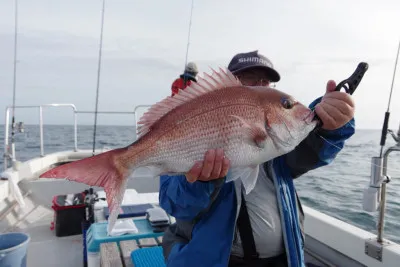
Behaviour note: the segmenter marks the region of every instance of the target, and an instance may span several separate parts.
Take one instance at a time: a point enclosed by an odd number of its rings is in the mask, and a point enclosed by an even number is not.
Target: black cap
[[[230,62],[227,68],[234,74],[241,71],[248,69],[255,68],[262,69],[266,71],[266,73],[272,82],[277,82],[280,80],[280,76],[278,72],[273,68],[273,64],[269,59],[262,55],[258,53],[258,49],[254,51],[245,53],[240,53],[235,55]]]

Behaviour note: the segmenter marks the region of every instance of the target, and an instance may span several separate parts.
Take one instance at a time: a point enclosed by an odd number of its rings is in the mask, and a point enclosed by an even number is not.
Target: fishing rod
[[[192,0],[191,6],[191,10],[189,24],[188,36],[187,43],[186,55],[184,69],[184,73],[185,71],[188,59],[188,55],[190,42],[191,29],[192,21],[193,8],[194,4],[194,0]],[[186,85],[187,81],[185,77],[184,80],[184,85],[186,88]]]
[[[390,112],[390,107],[393,90],[394,83],[395,79],[397,66],[400,49],[400,41],[399,41],[395,63],[394,68],[392,80],[388,103],[387,110],[385,113],[384,123],[383,124],[381,136],[380,147],[381,145],[380,152],[380,157],[382,157],[383,149],[385,145],[387,133],[388,133],[388,127]],[[400,128],[399,126],[399,130],[400,132]]]
[[[400,151],[400,124],[397,134],[390,130],[388,128],[390,113],[390,107],[396,73],[400,49],[400,39],[399,41],[393,74],[387,109],[385,113],[384,121],[382,129],[380,144],[380,152],[378,157],[372,157],[371,162],[371,174],[369,186],[363,191],[363,208],[365,211],[374,212],[379,209],[379,214],[377,226],[377,231],[378,231],[376,240],[372,239],[366,240],[365,247],[365,253],[374,258],[382,259],[383,246],[389,244],[383,240],[384,221],[386,200],[386,187],[391,179],[387,172],[388,157],[391,152],[396,151]],[[387,133],[390,133],[396,142],[396,145],[389,147],[384,152],[384,145],[385,147]]]
[[[13,77],[13,95],[12,116],[12,122],[11,143],[11,154],[12,160],[14,163],[15,159],[15,130],[16,126],[15,121],[15,114],[16,94],[17,66],[17,58],[18,30],[18,0],[15,0],[15,11],[14,20],[15,18],[14,27],[15,25],[14,34],[14,56]]]
[[[96,135],[97,127],[97,118],[98,112],[99,92],[100,81],[101,65],[102,54],[103,36],[104,22],[105,4],[105,0],[103,0],[102,6],[101,25],[100,36],[99,49],[98,66],[97,79],[96,92],[95,113],[94,123],[93,140],[93,147],[92,151],[93,157],[95,154]]]
[[[84,243],[83,252],[83,263],[84,267],[88,266],[87,259],[86,241],[86,237],[87,231],[92,223],[94,222],[93,206],[96,198],[92,186],[87,190],[85,192],[85,217],[81,224],[82,231]],[[98,104],[99,100],[100,75],[101,73],[102,51],[103,41],[104,21],[105,5],[105,0],[103,0],[102,5],[101,21],[100,36],[98,58],[97,85],[96,83],[96,95],[94,124],[93,137],[93,143],[92,154],[94,157],[95,153],[96,138],[97,128]]]

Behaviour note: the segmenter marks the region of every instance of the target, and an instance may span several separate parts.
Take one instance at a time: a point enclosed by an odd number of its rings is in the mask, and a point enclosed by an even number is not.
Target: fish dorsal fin
[[[212,76],[204,72],[204,77],[199,77],[197,82],[192,82],[190,86],[187,87],[183,90],[179,90],[178,94],[174,95],[173,97],[169,96],[161,101],[151,106],[148,111],[144,113],[137,124],[137,140],[145,134],[150,131],[151,126],[166,114],[177,107],[204,94],[227,87],[238,86],[242,85],[240,81],[228,70],[224,70],[220,67],[218,72],[211,68],[212,72]]]

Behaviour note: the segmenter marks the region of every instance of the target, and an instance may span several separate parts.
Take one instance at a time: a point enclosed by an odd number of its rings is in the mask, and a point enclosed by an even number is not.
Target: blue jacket
[[[199,266],[222,267],[228,265],[238,210],[234,182],[225,183],[224,178],[208,182],[197,181],[193,183],[187,182],[184,175],[172,176],[160,176],[160,188],[159,201],[162,208],[176,218],[176,223],[170,226],[165,233],[163,240],[163,251],[167,266],[180,267],[188,266],[195,267]],[[304,240],[303,221],[304,215],[292,180],[311,170],[329,164],[336,156],[344,145],[345,140],[352,136],[355,131],[354,118],[348,123],[335,131],[328,131],[321,129],[316,129],[291,152],[264,164],[264,166],[273,180],[278,193],[277,197],[280,212],[285,246],[289,267],[305,267],[303,248]],[[310,108],[314,107],[321,99],[320,97],[311,104]]]

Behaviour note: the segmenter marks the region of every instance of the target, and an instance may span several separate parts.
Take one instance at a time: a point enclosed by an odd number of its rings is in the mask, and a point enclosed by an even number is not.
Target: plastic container
[[[144,248],[143,248],[135,250],[131,253],[131,259],[134,267],[165,267],[166,265],[164,259],[163,252],[163,248],[160,246],[154,246],[156,247]]]
[[[96,253],[100,251],[100,247],[101,243],[112,242],[119,242],[123,240],[136,240],[144,238],[154,238],[165,235],[163,232],[154,232],[152,228],[146,219],[141,219],[137,218],[132,220],[139,231],[138,233],[131,233],[122,235],[110,236],[107,234],[107,230],[108,222],[101,222],[92,224],[86,233],[87,252]]]
[[[146,203],[144,204],[139,204],[127,205],[121,206],[119,215],[118,215],[117,219],[123,218],[127,218],[145,216],[148,209],[150,209],[154,208],[154,206],[150,204]],[[106,217],[107,221],[110,213],[108,207],[103,208],[105,219]]]
[[[82,223],[82,227],[83,245],[83,265],[84,267],[88,267],[87,247],[86,244],[87,244],[86,239],[86,233],[89,228],[91,224],[89,221],[83,221]]]
[[[86,206],[84,202],[85,197],[85,193],[73,194],[73,204],[67,204],[67,197],[69,196],[63,195],[53,197],[53,203],[52,207],[54,211],[54,219],[53,226],[55,230],[55,233],[58,237],[75,235],[82,234],[82,222],[85,218],[85,208]]]
[[[14,232],[8,233],[0,234],[0,266],[5,267],[26,267],[27,259],[27,253],[28,245],[30,241],[30,236],[24,233]]]

